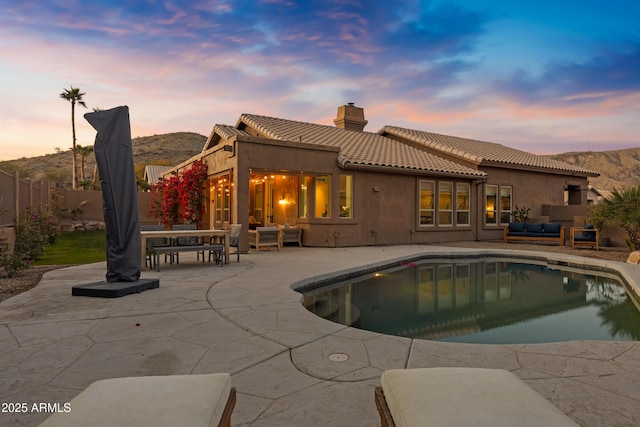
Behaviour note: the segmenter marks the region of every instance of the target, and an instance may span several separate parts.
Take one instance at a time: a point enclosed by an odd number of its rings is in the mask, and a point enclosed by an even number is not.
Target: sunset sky
[[[71,148],[71,105],[58,96],[66,88],[79,86],[89,109],[77,108],[76,121],[79,145],[93,145],[95,132],[82,116],[93,109],[129,105],[133,137],[184,131],[208,135],[215,123],[234,125],[242,112],[331,125],[338,106],[352,102],[366,111],[367,131],[376,132],[386,124],[494,142],[540,154],[640,147],[640,2],[627,0],[591,1],[402,1],[314,0],[302,2],[283,0],[243,1],[84,0],[0,0],[0,160],[51,153]]]

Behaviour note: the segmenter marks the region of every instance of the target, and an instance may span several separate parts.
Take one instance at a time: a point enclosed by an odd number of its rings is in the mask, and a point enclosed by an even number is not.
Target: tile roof
[[[238,122],[251,126],[269,138],[277,140],[289,141],[339,147],[340,153],[338,160],[342,166],[357,166],[389,168],[476,177],[485,177],[486,173],[442,158],[428,152],[371,132],[359,132],[346,130],[332,126],[309,123],[249,114],[242,114]]]
[[[478,164],[487,163],[494,163],[578,173],[597,177],[599,173],[581,167],[505,146],[500,144],[463,138],[391,126],[386,126],[377,133],[381,135],[386,134],[406,139],[415,143],[421,144],[434,150],[440,151]]]
[[[220,124],[216,124],[213,129],[213,132],[216,133],[225,139],[229,139],[235,136],[250,136],[247,133],[233,126]]]

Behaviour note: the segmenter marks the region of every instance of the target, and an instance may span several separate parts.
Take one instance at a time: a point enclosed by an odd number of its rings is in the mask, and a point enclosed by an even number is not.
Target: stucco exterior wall
[[[498,185],[511,186],[513,191],[513,208],[520,207],[530,208],[529,217],[547,219],[549,212],[548,208],[542,208],[548,205],[562,206],[564,202],[564,193],[566,186],[580,187],[582,205],[586,206],[587,187],[588,183],[587,178],[567,175],[560,175],[522,170],[491,167],[481,167],[480,169],[488,174],[489,178],[486,184],[482,185],[482,194],[479,200],[478,208],[481,215],[484,208],[484,188],[488,185]],[[487,225],[483,221],[479,233],[479,240],[492,239],[500,239],[505,224]]]
[[[199,156],[208,164],[210,177],[230,176],[233,183],[231,205],[231,223],[242,223],[241,250],[247,251],[249,216],[253,214],[251,178],[260,174],[271,177],[270,187],[274,192],[269,218],[262,218],[263,223],[271,222],[298,226],[303,230],[302,241],[305,246],[327,247],[398,244],[419,244],[465,240],[484,240],[501,239],[504,224],[489,225],[485,223],[485,185],[511,186],[512,190],[512,207],[527,207],[531,209],[529,217],[545,219],[543,205],[563,205],[566,187],[585,189],[580,196],[586,206],[587,178],[489,166],[480,167],[488,176],[488,181],[397,173],[363,168],[341,168],[339,160],[339,148],[243,136],[224,141]],[[470,224],[466,226],[420,226],[418,222],[419,179],[433,180],[437,186],[440,181],[468,183],[470,188]],[[330,214],[325,217],[316,215],[313,179],[321,174],[330,176],[331,187]],[[340,217],[340,177],[344,174],[353,176],[353,215],[349,218]],[[298,218],[298,188],[302,179],[308,179],[308,196],[307,217]],[[287,199],[287,204],[277,205],[276,199]],[[188,167],[190,163],[184,162],[178,169]],[[212,206],[209,198],[208,209]]]

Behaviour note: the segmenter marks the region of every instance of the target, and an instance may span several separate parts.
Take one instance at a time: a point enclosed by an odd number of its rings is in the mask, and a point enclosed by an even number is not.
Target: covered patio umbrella
[[[140,280],[141,251],[140,230],[136,181],[134,167],[128,106],[120,106],[112,109],[85,114],[85,118],[97,131],[94,148],[103,196],[103,207],[106,235],[106,252],[107,264],[106,283],[102,282],[74,287],[72,293],[76,295],[115,297],[152,288],[158,287],[158,280]]]

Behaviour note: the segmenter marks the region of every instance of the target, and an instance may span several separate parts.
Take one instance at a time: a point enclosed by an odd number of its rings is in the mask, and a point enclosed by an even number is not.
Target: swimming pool
[[[618,277],[610,273],[586,271],[578,268],[510,259],[488,258],[484,259],[444,259],[407,262],[382,271],[370,272],[364,275],[304,292],[303,304],[310,311],[322,317],[338,323],[385,334],[442,341],[492,344],[552,342],[576,340],[640,340],[640,315],[635,298],[627,293],[625,287]]]

